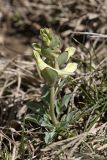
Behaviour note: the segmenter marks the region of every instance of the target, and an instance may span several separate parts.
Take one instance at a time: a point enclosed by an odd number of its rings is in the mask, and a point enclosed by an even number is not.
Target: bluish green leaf
[[[39,113],[37,114],[43,115],[47,110],[47,106],[43,106],[45,105],[41,102],[43,101],[38,102],[34,101],[31,101],[27,103],[27,107],[33,111],[35,113]]]
[[[67,62],[68,56],[66,52],[63,52],[63,53],[59,55],[57,59],[59,66]]]
[[[49,104],[50,98],[50,89],[48,85],[44,85],[42,88],[42,95],[41,96],[42,100]]]
[[[62,100],[62,104],[60,105],[67,107],[68,107],[68,104],[70,100],[72,94],[70,93],[71,94],[67,94],[63,96]]]
[[[50,43],[50,47],[53,49],[58,48],[60,48],[61,43],[59,37],[58,36],[53,34],[52,37],[52,39]]]
[[[32,122],[36,124],[41,125],[42,121],[43,121],[43,117],[39,115],[29,114],[28,113],[25,117],[25,120]]]
[[[55,131],[51,131],[53,132],[45,132],[45,143],[47,144],[51,143],[54,139],[55,137],[55,133],[56,135]]]
[[[51,48],[42,46],[41,49],[42,55],[48,57],[49,58],[53,58],[51,57],[52,49]]]
[[[55,83],[58,79],[58,73],[50,68],[47,67],[41,71],[41,73],[45,80],[48,81],[49,84],[51,84]]]
[[[44,114],[42,124],[41,122],[41,126],[42,126],[50,130],[52,130],[54,127],[52,123],[50,122],[50,118],[49,114]]]

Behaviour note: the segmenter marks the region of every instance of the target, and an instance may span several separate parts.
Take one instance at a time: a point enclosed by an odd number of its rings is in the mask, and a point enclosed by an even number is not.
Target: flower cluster
[[[33,51],[37,66],[39,69],[41,74],[44,78],[47,81],[51,84],[55,83],[58,79],[59,77],[63,78],[68,76],[72,74],[77,68],[77,63],[69,63],[68,61],[70,57],[74,54],[75,50],[75,48],[74,47],[70,47],[66,48],[64,52],[62,53],[61,54],[60,45],[61,45],[59,37],[56,35],[50,30],[46,28],[40,30],[41,40],[42,38],[42,44],[41,46],[35,43],[33,43]],[[60,69],[62,65],[66,64],[67,62],[67,65],[62,69]]]

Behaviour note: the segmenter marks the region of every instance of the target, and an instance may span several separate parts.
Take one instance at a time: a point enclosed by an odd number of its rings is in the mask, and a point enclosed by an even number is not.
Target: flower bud
[[[36,43],[33,43],[32,45],[33,49],[39,53],[41,53],[41,46]]]
[[[43,29],[41,29],[40,32],[41,37],[45,45],[49,47],[51,42],[52,37],[51,36],[49,29],[45,28]]]

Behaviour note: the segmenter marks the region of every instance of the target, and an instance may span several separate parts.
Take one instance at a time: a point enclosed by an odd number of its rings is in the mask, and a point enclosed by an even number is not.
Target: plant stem
[[[55,60],[55,69],[59,69],[59,67],[56,57]]]
[[[50,89],[50,114],[52,122],[54,125],[55,127],[58,123],[58,121],[55,115],[55,109],[54,111],[55,105],[54,106],[55,100],[55,88],[53,84]]]

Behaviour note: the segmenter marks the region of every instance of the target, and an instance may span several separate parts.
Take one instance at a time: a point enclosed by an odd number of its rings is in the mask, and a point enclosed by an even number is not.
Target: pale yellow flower
[[[53,71],[57,72],[58,76],[63,77],[63,78],[67,76],[72,74],[77,68],[77,63],[68,63],[64,69],[56,69],[50,66],[44,62],[40,56],[40,54],[36,51],[34,49],[34,54],[38,68],[41,70],[39,71],[42,71],[46,68],[52,69]]]

